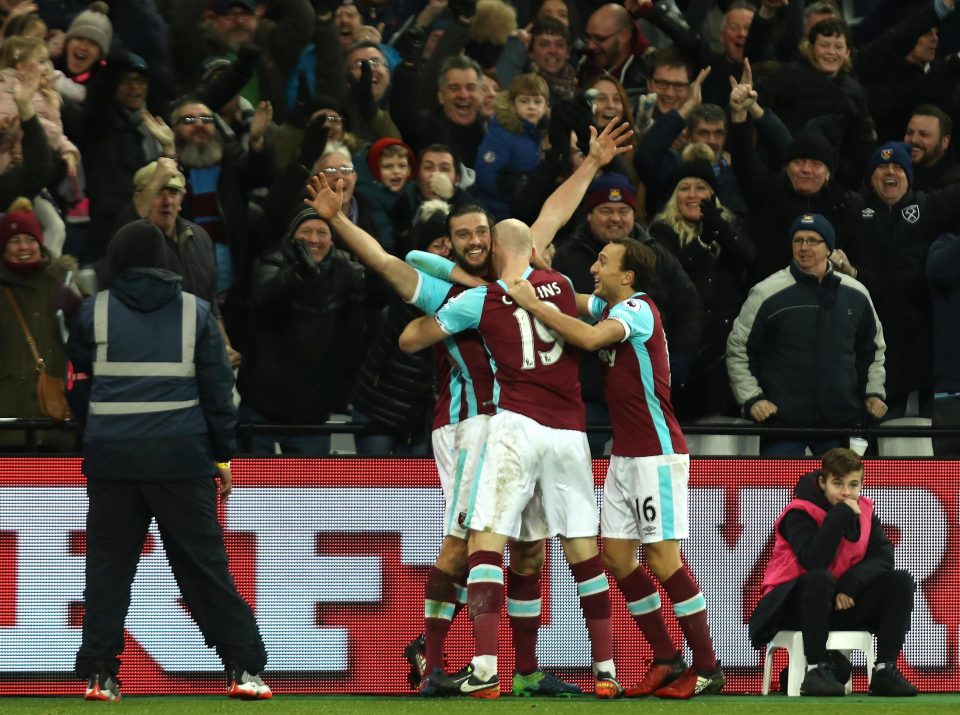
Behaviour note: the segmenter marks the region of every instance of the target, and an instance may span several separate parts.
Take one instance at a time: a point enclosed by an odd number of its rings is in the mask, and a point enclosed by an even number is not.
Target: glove
[[[707,199],[703,199],[700,203],[701,214],[702,232],[705,241],[713,241],[724,227],[725,223],[718,204],[716,194]]]
[[[448,4],[448,8],[455,18],[472,18],[476,15],[477,9],[477,0],[450,0]]]
[[[293,240],[293,253],[295,264],[294,271],[303,281],[308,282],[317,278],[320,274],[317,264],[310,255],[309,251],[305,243],[300,240]]]
[[[300,144],[299,161],[301,165],[305,167],[310,171],[322,153],[326,145],[329,132],[322,117],[318,117],[309,124],[305,130]]]
[[[425,29],[414,23],[397,39],[394,45],[395,49],[399,52],[404,62],[411,64],[417,64],[423,60],[423,51],[426,38],[426,33]]]
[[[523,187],[526,183],[527,174],[513,169],[504,169],[498,174],[496,179],[497,189],[501,196],[511,201]]]
[[[368,121],[376,115],[378,108],[373,96],[372,85],[372,73],[369,62],[362,61],[359,81],[350,73],[346,74],[350,89],[350,95],[361,117]]]
[[[245,77],[249,77],[253,75],[261,56],[261,48],[251,43],[244,43],[239,48],[237,54],[236,67],[238,72]]]

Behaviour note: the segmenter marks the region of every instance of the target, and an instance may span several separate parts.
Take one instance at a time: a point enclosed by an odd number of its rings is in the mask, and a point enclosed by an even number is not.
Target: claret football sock
[[[678,657],[679,651],[669,635],[663,618],[660,597],[655,584],[643,567],[638,565],[634,571],[617,583],[626,602],[627,608],[643,635],[651,645],[654,658],[661,661],[669,661]]]
[[[470,555],[468,561],[468,602],[471,620],[473,621],[477,656],[496,656],[498,651],[498,632],[500,615],[504,600],[503,557],[500,553],[489,551],[477,551]]]
[[[522,675],[529,675],[539,669],[536,652],[538,632],[540,626],[541,608],[540,574],[522,575],[510,569],[508,573],[507,588],[507,611],[513,635],[516,662],[515,669]]]
[[[683,566],[662,584],[674,605],[674,611],[682,631],[692,652],[693,667],[700,673],[713,673],[717,668],[717,660],[713,647],[705,610],[705,600],[695,580],[686,565]]]
[[[611,617],[608,581],[603,570],[600,556],[596,555],[590,559],[569,565],[576,582],[581,608],[583,612],[591,642],[592,659],[595,664],[613,660]]]
[[[457,584],[463,577],[459,575],[452,576],[432,565],[429,571],[425,587],[424,614],[424,627],[426,658],[425,673],[431,673],[436,667],[443,668],[444,642],[457,610]]]

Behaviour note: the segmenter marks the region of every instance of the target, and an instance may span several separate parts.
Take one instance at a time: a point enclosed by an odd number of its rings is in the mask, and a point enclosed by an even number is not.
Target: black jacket
[[[288,233],[278,249],[258,261],[253,270],[249,316],[251,328],[239,374],[238,388],[243,401],[272,420],[285,424],[316,424],[325,422],[332,411],[343,408],[350,390],[352,367],[357,363],[363,326],[364,270],[342,252],[332,247],[318,267],[318,275],[300,276],[291,238]]]
[[[887,345],[886,362],[886,392],[892,398],[901,398],[913,390],[930,391],[932,379],[932,312],[926,275],[927,253],[930,245],[939,234],[955,230],[960,224],[960,184],[927,194],[909,191],[896,205],[888,207],[871,188],[848,197],[849,208],[855,223],[851,239],[838,235],[838,247],[843,248],[858,271],[858,278],[869,290],[884,330]]]
[[[945,234],[936,239],[930,249],[927,261],[927,275],[930,283],[934,310],[935,353],[934,358],[934,389],[938,392],[960,392],[960,234]]]
[[[354,407],[380,425],[388,427],[397,437],[407,437],[426,433],[433,416],[434,359],[432,349],[427,349],[411,354],[401,351],[398,343],[399,335],[410,321],[423,315],[418,309],[395,298],[389,307],[382,329],[375,343],[369,348],[357,378],[352,400]]]
[[[860,522],[855,512],[844,504],[831,505],[817,484],[820,471],[804,474],[795,487],[795,498],[811,502],[828,512],[819,527],[809,514],[799,510],[791,510],[780,522],[780,533],[790,545],[802,566],[808,570],[827,569],[835,556],[843,538],[854,541],[860,538]],[[870,535],[864,559],[853,566],[838,578],[837,591],[855,599],[879,575],[893,569],[894,563],[893,546],[884,533],[879,517],[873,512]],[[749,621],[749,634],[754,647],[762,647],[780,630],[779,613],[798,580],[793,580],[775,587],[759,601]]]

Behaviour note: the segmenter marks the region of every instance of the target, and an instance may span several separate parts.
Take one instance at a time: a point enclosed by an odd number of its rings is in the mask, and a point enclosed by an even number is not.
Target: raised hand
[[[162,118],[153,115],[145,109],[141,109],[140,115],[144,126],[150,134],[161,146],[164,153],[173,153],[175,145],[174,132],[166,123]]]
[[[304,203],[312,208],[323,218],[329,221],[340,212],[343,202],[343,180],[338,178],[335,191],[331,188],[323,175],[319,174],[310,178],[306,186],[308,198],[304,199]]]
[[[590,126],[589,156],[595,160],[599,166],[603,166],[612,161],[615,156],[628,152],[632,147],[630,141],[634,133],[626,121],[615,127],[615,118],[611,120],[598,135],[596,127]]]
[[[701,69],[694,81],[690,84],[689,93],[684,105],[691,108],[701,105],[702,100],[702,84],[712,71],[712,67],[708,66]]]
[[[13,83],[12,93],[21,115],[21,120],[31,119],[35,113],[33,105],[33,99],[39,88],[41,77],[41,66],[37,63],[29,63],[18,71]]]
[[[272,104],[268,101],[261,101],[255,111],[253,119],[250,126],[250,140],[252,144],[257,143],[264,138],[265,131],[271,122],[273,117],[273,111]]]

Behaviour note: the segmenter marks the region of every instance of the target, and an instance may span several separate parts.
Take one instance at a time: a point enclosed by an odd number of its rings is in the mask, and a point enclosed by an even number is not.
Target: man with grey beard
[[[186,179],[186,190],[183,201],[182,215],[205,229],[213,239],[217,268],[217,290],[222,294],[233,284],[235,275],[241,282],[249,272],[249,258],[244,247],[250,245],[249,234],[251,224],[247,198],[248,191],[272,184],[274,165],[273,148],[265,139],[264,133],[272,115],[270,104],[262,101],[251,124],[249,150],[245,150],[237,141],[225,138],[217,132],[213,111],[207,106],[189,97],[176,105],[171,116],[178,160]]]

